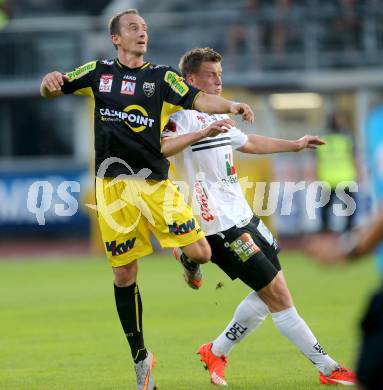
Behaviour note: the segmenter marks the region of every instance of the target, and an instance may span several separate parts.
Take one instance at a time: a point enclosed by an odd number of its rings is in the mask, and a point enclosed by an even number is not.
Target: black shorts
[[[238,278],[256,291],[261,289],[270,283],[281,269],[281,266],[277,255],[279,252],[279,247],[276,241],[270,232],[258,217],[254,216],[249,223],[242,227],[235,226],[224,231],[206,237],[212,249],[212,256],[211,261],[216,264],[233,280]]]
[[[362,322],[362,342],[357,365],[357,376],[360,383],[368,390],[379,390],[383,389],[383,379],[382,375],[383,369],[383,294],[383,286],[372,298],[369,304],[365,315]]]

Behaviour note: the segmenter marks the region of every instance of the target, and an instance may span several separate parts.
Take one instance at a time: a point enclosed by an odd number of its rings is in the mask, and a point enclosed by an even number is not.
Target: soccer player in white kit
[[[278,330],[292,342],[318,368],[320,384],[351,385],[355,383],[355,374],[338,363],[327,354],[295,308],[283,274],[277,254],[279,250],[277,242],[262,221],[254,215],[241,190],[233,162],[233,148],[245,153],[295,152],[307,148],[314,148],[324,143],[317,136],[307,135],[295,141],[281,140],[252,134],[247,135],[235,127],[227,115],[212,115],[193,110],[184,110],[174,113],[162,134],[162,151],[165,156],[175,155],[175,166],[180,175],[176,178],[185,181],[190,185],[194,210],[197,214],[212,250],[212,262],[216,264],[232,279],[238,278],[253,290],[238,306],[232,319],[220,335],[212,342],[204,344],[197,350],[209,370],[211,383],[227,387],[224,372],[231,349],[261,324],[269,313]],[[180,67],[182,74],[190,84],[208,93],[219,95],[222,90],[222,78],[221,55],[210,48],[197,48],[188,52],[181,58]],[[198,265],[192,264],[180,250],[175,255],[183,265],[185,278],[191,288],[200,288],[202,276]]]

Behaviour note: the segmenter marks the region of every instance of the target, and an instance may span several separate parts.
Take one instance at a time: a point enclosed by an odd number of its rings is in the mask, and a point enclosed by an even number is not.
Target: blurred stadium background
[[[209,46],[224,54],[224,86],[226,96],[248,102],[256,112],[256,127],[239,122],[239,127],[245,131],[294,140],[308,133],[322,135],[329,131],[329,118],[337,112],[343,115],[355,141],[359,188],[357,196],[357,223],[364,221],[371,211],[372,199],[369,171],[366,159],[365,134],[371,114],[383,129],[383,0],[193,0],[164,0],[156,2],[148,0],[78,0],[74,1],[30,0],[0,0],[0,259],[26,259],[61,254],[60,259],[102,253],[92,215],[84,203],[93,203],[92,150],[92,116],[90,104],[83,98],[73,97],[47,102],[39,96],[39,87],[42,76],[52,70],[68,71],[81,64],[97,58],[114,58],[115,52],[109,40],[107,22],[112,13],[129,8],[138,8],[149,25],[149,48],[146,59],[156,63],[177,66],[180,55],[192,47]],[[248,176],[251,181],[310,182],[316,179],[315,152],[246,158],[238,155],[236,164],[241,176]],[[294,195],[291,215],[281,215],[279,202],[276,210],[267,220],[280,237],[283,247],[299,249],[305,234],[320,231],[320,220],[307,217],[305,190]],[[52,197],[43,200],[40,192],[38,202],[47,202],[46,224],[39,227],[35,215],[27,209],[28,188],[36,181],[49,181],[52,185]],[[67,180],[80,182],[80,191],[71,193],[79,202],[79,211],[70,216],[62,217],[56,216],[55,205],[69,206],[58,186]],[[28,275],[17,279],[33,291],[34,305],[43,300],[33,281],[44,287],[44,264],[34,275],[30,266],[25,268]],[[22,274],[24,266],[5,261],[3,267],[3,294],[13,287],[12,278]],[[370,270],[362,268],[361,273],[348,271],[341,284],[352,289],[345,296],[352,300],[352,290],[359,276],[366,277]],[[262,201],[255,199],[253,185],[246,193],[256,213],[262,208]],[[357,305],[359,309],[368,288],[371,279],[365,279]],[[333,303],[330,292],[339,276],[333,275],[327,285],[329,306]],[[105,281],[105,273],[92,280],[92,271],[83,284]],[[301,262],[302,278],[315,278],[311,264],[306,273]],[[110,327],[116,336],[115,344],[120,343],[117,320]],[[355,345],[355,340],[346,347],[349,364]],[[334,229],[341,231],[344,221],[340,218],[333,220]],[[345,320],[355,325],[356,313],[345,313]],[[11,302],[3,299],[0,303],[17,307],[18,297],[17,293]],[[12,384],[4,389],[45,388]],[[61,277],[61,272],[48,268],[47,277]],[[36,319],[34,338],[45,325]],[[300,290],[298,279],[292,287],[299,294],[306,291],[304,286]],[[67,280],[74,280],[74,273],[67,268]],[[96,388],[71,384],[68,388]],[[263,388],[297,388],[292,384],[288,386]],[[323,322],[323,333],[330,332]],[[105,321],[105,316],[99,312],[100,321]],[[337,333],[342,333],[342,326],[337,325]],[[52,286],[48,293],[56,297]],[[321,271],[319,277],[326,279],[326,274]],[[50,306],[42,315],[49,316]],[[237,301],[227,311],[228,317]],[[318,295],[322,293],[319,287],[315,286]],[[84,275],[90,271],[85,264]],[[24,289],[17,292],[24,297]],[[85,281],[78,277],[77,284]]]
[[[370,111],[383,105],[383,3],[379,0],[286,0],[264,1],[259,0],[201,1],[166,0],[154,3],[148,0],[112,1],[100,0],[89,3],[81,0],[60,2],[45,0],[1,0],[0,53],[0,232],[2,253],[20,252],[25,248],[21,243],[29,244],[28,253],[35,247],[37,251],[51,249],[65,239],[66,251],[88,251],[92,230],[88,210],[82,205],[92,199],[92,176],[89,172],[89,159],[92,155],[92,124],[90,107],[85,99],[71,98],[48,102],[39,97],[39,84],[43,74],[54,69],[66,71],[95,58],[113,58],[115,53],[108,36],[107,21],[112,13],[130,7],[137,7],[145,17],[150,27],[150,42],[147,60],[177,66],[180,55],[194,46],[211,46],[224,54],[225,95],[249,102],[256,112],[256,131],[261,134],[294,139],[307,133],[322,134],[328,132],[328,118],[336,112],[342,112],[354,137],[359,165],[358,221],[370,208],[368,176],[365,164],[364,132]],[[250,162],[238,156],[239,173],[255,181],[311,181],[315,179],[315,153],[303,153],[259,158]],[[305,191],[294,194],[292,213],[288,216],[280,215],[279,209],[272,215],[272,222],[281,237],[301,237],[303,233],[319,230],[319,220],[308,219],[305,206]],[[26,201],[29,187],[35,180],[49,180],[53,187],[53,198],[46,216],[46,226],[38,226],[35,215],[28,211]],[[55,205],[63,202],[57,194],[59,183],[70,180],[81,182],[81,192],[72,194],[80,201],[79,211],[72,216],[56,217]],[[254,186],[246,192],[256,211],[261,207],[253,198]],[[253,131],[253,127],[240,123],[240,127],[246,132]]]

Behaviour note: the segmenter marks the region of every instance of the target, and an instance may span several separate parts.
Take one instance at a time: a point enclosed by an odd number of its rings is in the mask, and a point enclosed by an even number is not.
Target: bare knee
[[[127,287],[135,283],[137,275],[137,260],[135,260],[135,261],[126,265],[118,267],[114,267],[112,268],[114,275],[114,282],[117,287]]]
[[[293,306],[293,303],[291,295],[284,280],[283,276],[279,274],[266,286],[262,289],[257,292],[259,296],[266,304],[271,312],[276,312],[287,309]]]
[[[188,258],[192,261],[199,264],[203,264],[208,262],[210,260],[211,256],[211,249],[209,244],[206,239],[207,238],[203,238],[193,243],[182,248],[183,251]]]

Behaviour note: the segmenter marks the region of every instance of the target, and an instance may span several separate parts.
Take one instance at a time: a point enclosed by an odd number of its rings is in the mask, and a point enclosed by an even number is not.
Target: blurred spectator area
[[[224,54],[224,81],[226,87],[246,87],[258,92],[262,90],[315,90],[324,92],[375,87],[383,85],[383,17],[383,8],[380,0],[234,0],[189,1],[183,0],[166,0],[154,2],[148,0],[78,1],[55,2],[51,0],[0,0],[0,7],[10,18],[0,31],[0,121],[2,128],[0,135],[0,158],[12,156],[75,156],[85,163],[87,155],[81,145],[87,139],[79,136],[79,129],[89,118],[82,119],[86,103],[74,99],[58,101],[53,104],[42,101],[39,97],[39,85],[42,75],[54,69],[66,71],[95,58],[113,58],[116,52],[110,42],[107,23],[111,14],[129,7],[137,7],[148,21],[150,42],[147,58],[153,62],[169,64],[177,67],[179,58],[188,49],[198,46],[210,46]]]
[[[235,0],[228,1],[220,0],[203,1],[165,0],[157,3],[148,0],[114,1],[99,0],[90,2],[78,1],[54,2],[50,0],[1,0],[10,17],[9,24],[2,29],[0,43],[3,60],[0,64],[0,78],[38,75],[54,66],[65,68],[71,67],[80,57],[100,55],[114,55],[113,50],[107,39],[107,20],[111,13],[132,6],[138,7],[148,21],[150,36],[150,59],[155,62],[177,64],[178,57],[186,50],[195,46],[211,46],[225,54],[226,66],[234,72],[249,71],[258,74],[273,71],[315,70],[334,68],[376,67],[383,64],[383,9],[381,0]]]
[[[224,54],[224,90],[227,97],[249,103],[256,111],[256,126],[239,121],[238,125],[243,131],[290,139],[298,138],[308,133],[323,134],[326,130],[326,117],[335,110],[345,110],[349,116],[351,129],[359,144],[359,154],[364,154],[363,133],[367,116],[372,106],[383,103],[383,0],[193,0],[163,0],[155,2],[150,0],[78,1],[55,2],[51,0],[0,0],[0,229],[18,229],[23,222],[36,226],[34,215],[27,211],[25,202],[31,180],[47,180],[56,170],[54,192],[62,181],[87,181],[78,179],[87,176],[92,145],[92,108],[86,99],[75,97],[46,101],[38,96],[42,75],[53,70],[66,71],[94,59],[115,57],[115,50],[110,41],[107,24],[113,13],[132,7],[139,9],[149,25],[149,48],[146,58],[155,63],[172,65],[177,68],[180,56],[187,50],[199,46],[209,46]],[[267,162],[275,181],[314,180],[312,154],[306,152],[298,155],[288,154],[270,157]],[[302,215],[304,204],[295,203],[293,216],[279,218],[276,225],[281,233],[288,234],[291,226],[299,226],[302,232],[316,229],[315,223]],[[258,168],[242,157],[237,156],[241,171],[250,177],[263,170],[266,163],[262,160]],[[59,199],[51,203],[49,224],[65,225],[52,211]],[[83,226],[84,220],[63,220],[66,224]],[[81,196],[88,197],[88,193],[82,189]]]

